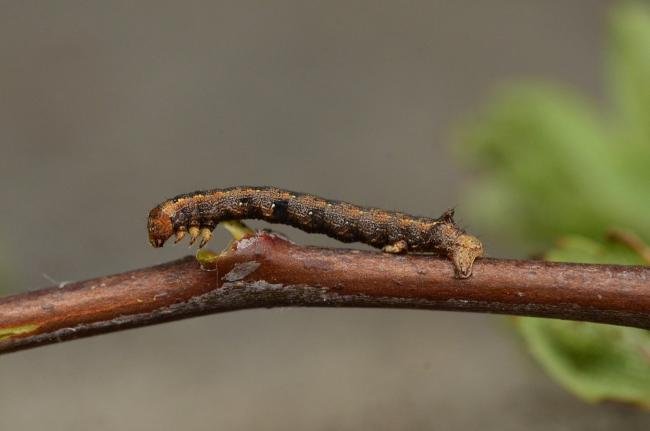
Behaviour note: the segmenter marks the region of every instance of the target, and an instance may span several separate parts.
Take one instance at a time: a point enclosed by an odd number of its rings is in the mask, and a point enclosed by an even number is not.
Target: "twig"
[[[635,266],[568,264],[533,261],[482,259],[475,263],[473,276],[463,280],[455,278],[452,266],[448,260],[424,255],[390,255],[381,253],[299,246],[275,234],[261,232],[233,243],[231,247],[214,258],[212,271],[203,269],[193,256],[157,266],[17,295],[0,299],[0,354],[50,343],[195,316],[232,310],[280,306],[373,307],[467,311],[545,317],[607,323],[650,329],[650,268]]]

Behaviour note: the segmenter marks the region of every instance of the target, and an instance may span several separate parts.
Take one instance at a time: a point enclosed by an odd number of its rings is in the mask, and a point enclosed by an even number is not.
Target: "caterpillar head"
[[[174,233],[171,217],[163,212],[159,206],[150,211],[148,219],[148,231],[149,241],[154,248],[162,247],[167,239]]]

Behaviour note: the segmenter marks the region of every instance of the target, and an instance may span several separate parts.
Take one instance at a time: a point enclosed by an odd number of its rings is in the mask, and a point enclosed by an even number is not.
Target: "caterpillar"
[[[170,237],[175,236],[175,243],[189,235],[191,245],[200,237],[199,247],[203,247],[212,237],[212,231],[221,220],[259,219],[272,223],[286,224],[310,233],[321,233],[346,243],[361,242],[390,253],[421,252],[431,252],[449,258],[453,263],[457,277],[464,278],[471,276],[474,259],[483,255],[483,245],[477,238],[466,233],[455,224],[452,210],[446,212],[436,219],[416,216],[374,208],[362,207],[345,202],[325,199],[309,194],[299,193],[271,187],[238,186],[229,188],[206,190],[176,196],[161,203],[150,211],[148,219],[148,229],[149,241],[153,247],[162,247]]]

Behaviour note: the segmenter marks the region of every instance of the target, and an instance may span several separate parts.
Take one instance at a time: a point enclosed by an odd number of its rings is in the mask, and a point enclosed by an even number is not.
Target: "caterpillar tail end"
[[[482,243],[474,236],[466,234],[461,234],[456,240],[454,246],[449,255],[450,258],[454,266],[456,277],[463,279],[471,278],[473,264],[476,258],[483,256],[484,250]]]

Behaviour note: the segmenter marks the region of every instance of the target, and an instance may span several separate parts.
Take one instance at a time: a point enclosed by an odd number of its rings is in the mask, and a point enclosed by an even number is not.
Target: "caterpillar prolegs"
[[[175,236],[177,242],[188,234],[191,244],[200,238],[199,248],[203,246],[212,238],[212,231],[221,220],[259,219],[272,223],[286,224],[310,233],[321,233],[346,243],[361,242],[391,253],[420,252],[432,252],[449,258],[453,263],[458,277],[465,278],[471,276],[474,259],[483,255],[483,245],[477,238],[466,233],[455,224],[452,211],[447,211],[437,219],[416,216],[374,208],[363,207],[344,202],[325,199],[313,195],[293,192],[271,187],[255,187],[244,186],[202,191],[179,195],[163,202],[150,211],[148,221],[149,242],[155,247],[162,247],[170,237]]]

